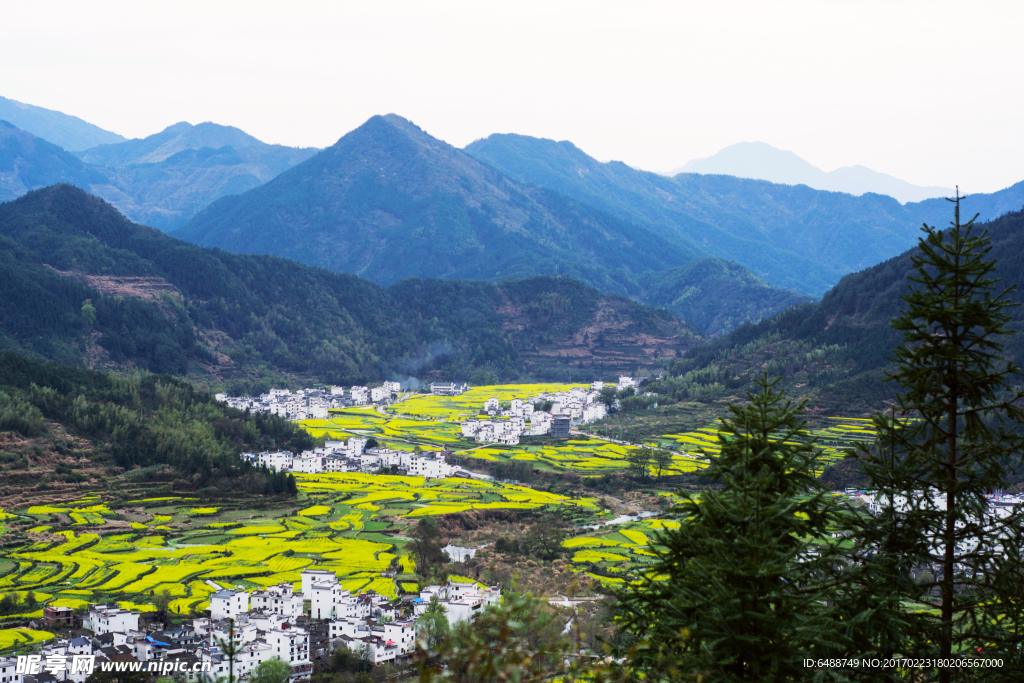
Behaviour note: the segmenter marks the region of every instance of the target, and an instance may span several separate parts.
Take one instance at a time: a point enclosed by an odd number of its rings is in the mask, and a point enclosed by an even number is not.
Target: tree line
[[[289,475],[256,468],[238,459],[239,452],[278,449],[297,451],[313,448],[314,442],[307,432],[277,415],[243,413],[220,403],[182,379],[164,375],[144,375],[128,377],[54,364],[37,363],[12,352],[0,353],[0,428],[12,430],[26,437],[39,437],[47,432],[47,421],[59,423],[69,432],[89,439],[95,446],[96,460],[127,470],[160,476],[164,468],[173,473],[173,485],[190,489],[215,488],[219,493],[296,494],[295,482]]]

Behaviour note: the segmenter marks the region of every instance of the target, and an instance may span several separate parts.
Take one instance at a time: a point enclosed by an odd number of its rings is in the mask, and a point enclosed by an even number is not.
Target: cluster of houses
[[[861,490],[854,488],[847,488],[844,493],[849,497],[860,502],[875,516],[893,510],[900,514],[913,510],[923,510],[946,511],[946,497],[933,489],[929,491],[919,491],[911,496],[896,494],[891,497],[874,491]],[[1002,523],[1024,504],[1024,494],[1013,494],[994,491],[987,499],[987,505],[981,516],[981,520],[974,516],[956,522],[957,527],[963,528],[967,522],[992,530],[997,530]],[[956,545],[956,552],[960,554],[973,552],[981,542],[974,536],[960,539]],[[997,532],[995,543],[996,552],[1002,552],[1001,542],[1006,532]],[[945,544],[937,537],[933,541],[937,554],[941,555]],[[925,568],[929,570],[937,570],[938,566]]]
[[[4,683],[81,683],[104,662],[141,662],[147,671],[173,671],[177,677],[190,682],[227,677],[231,669],[236,680],[245,681],[259,664],[275,658],[287,663],[291,671],[291,683],[310,680],[315,659],[326,661],[337,648],[344,647],[376,664],[408,662],[415,649],[417,619],[424,613],[433,598],[437,598],[451,624],[474,620],[487,606],[501,604],[500,588],[449,580],[446,585],[426,587],[419,595],[392,601],[371,591],[355,594],[343,588],[333,571],[307,569],[301,573],[301,591],[286,583],[256,591],[222,589],[211,595],[208,616],[175,626],[142,621],[156,613],[141,614],[112,605],[92,604],[78,629],[71,628],[71,637],[48,641],[37,656],[43,669],[26,680],[18,669],[16,658],[0,658],[0,676]],[[87,672],[74,670],[74,657],[95,657]],[[55,625],[73,626],[70,608],[50,608],[64,611]],[[45,668],[57,659],[65,665]]]
[[[447,461],[447,451],[410,452],[379,447],[366,449],[367,440],[353,437],[346,442],[328,440],[323,447],[296,454],[286,451],[253,453],[249,452],[240,453],[240,457],[258,467],[265,467],[274,471],[298,473],[351,472],[375,473],[383,469],[398,474],[421,476],[429,479],[455,476],[461,470]]]
[[[307,388],[292,392],[287,389],[272,389],[258,397],[247,396],[233,397],[221,392],[215,395],[215,399],[239,410],[247,410],[253,413],[268,413],[281,416],[290,420],[327,419],[329,409],[338,409],[355,406],[386,403],[395,399],[401,391],[401,383],[388,381],[378,387],[354,386],[347,389],[338,385],[327,388]]]
[[[463,436],[481,443],[498,443],[504,445],[516,445],[523,435],[549,435],[555,438],[567,438],[573,427],[602,419],[607,415],[607,406],[602,400],[601,390],[605,388],[605,382],[594,381],[588,389],[578,387],[566,392],[542,393],[528,400],[513,399],[507,408],[503,408],[497,398],[490,398],[485,402],[482,413],[488,416],[460,422]],[[631,377],[620,377],[617,385],[612,385],[618,390],[637,386],[637,381]],[[537,410],[537,405],[550,403],[550,410]]]
[[[608,409],[602,395],[605,383],[596,380],[587,388],[579,387],[563,392],[542,393],[528,400],[514,399],[505,407],[495,398],[487,399],[478,418],[460,422],[462,435],[479,443],[517,445],[523,435],[550,435],[555,438],[567,438],[573,427],[605,418]],[[311,474],[329,472],[375,472],[385,469],[398,473],[435,478],[454,476],[458,470],[447,462],[444,451],[419,453],[366,447],[367,439],[351,438],[347,442],[329,441],[322,447],[296,454],[284,451],[240,454],[242,459],[274,471]],[[329,409],[391,400],[401,388],[397,382],[385,382],[383,386],[371,388],[352,386],[346,397],[344,388],[306,389],[295,392],[273,389],[259,397],[231,397],[217,393],[217,399],[236,408],[281,415],[289,419],[327,418]],[[467,385],[454,383],[432,383],[429,388],[434,395],[457,395],[466,391]],[[620,377],[615,387],[619,391],[638,385],[633,377]],[[539,406],[551,407],[540,411]]]

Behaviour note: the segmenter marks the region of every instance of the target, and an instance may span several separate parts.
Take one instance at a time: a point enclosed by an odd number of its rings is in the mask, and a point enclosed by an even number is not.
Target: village
[[[188,682],[222,679],[231,673],[235,680],[246,680],[259,664],[278,658],[290,667],[292,683],[310,680],[317,659],[324,665],[337,648],[344,648],[371,664],[408,665],[416,647],[417,619],[430,607],[443,610],[450,624],[474,620],[487,606],[501,604],[500,588],[449,579],[445,584],[425,587],[419,594],[391,601],[372,591],[354,594],[343,588],[334,572],[312,568],[301,572],[301,591],[288,582],[254,591],[221,588],[210,596],[209,616],[171,625],[168,613],[132,611],[113,604],[92,604],[84,617],[76,617],[70,607],[46,607],[40,625],[67,634],[44,644],[36,655],[0,658],[0,677],[4,683],[83,683],[93,671],[108,668],[168,674]]]
[[[603,419],[614,402],[614,392],[637,387],[637,379],[623,376],[614,385],[595,380],[589,388],[575,387],[567,391],[541,393],[529,399],[513,399],[507,404],[500,403],[498,398],[487,398],[476,417],[459,422],[463,438],[483,444],[518,445],[522,436],[546,436],[565,440],[577,426]],[[382,472],[425,477],[429,479],[456,476],[479,477],[484,475],[463,471],[448,461],[449,451],[403,451],[383,447],[371,438],[352,437],[345,441],[327,440],[322,447],[297,453],[284,451],[255,453],[245,452],[239,456],[251,464],[278,472],[314,474],[328,472]],[[400,382],[386,382],[380,387],[353,386],[346,391],[343,387],[301,389],[293,393],[286,389],[273,389],[259,397],[216,395],[217,400],[238,409],[279,415],[290,420],[326,419],[332,411],[354,406],[376,405],[379,410],[398,405],[402,397]],[[430,385],[431,394],[449,396],[465,393],[467,386],[453,383],[435,383]]]

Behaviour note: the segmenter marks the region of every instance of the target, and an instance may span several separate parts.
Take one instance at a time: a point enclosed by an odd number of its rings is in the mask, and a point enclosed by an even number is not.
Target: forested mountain
[[[689,173],[729,175],[792,185],[805,184],[811,188],[859,195],[869,192],[891,196],[901,202],[921,201],[928,198],[951,196],[954,192],[953,188],[917,186],[887,174],[877,172],[863,166],[842,167],[829,172],[819,169],[790,151],[781,150],[762,142],[743,142],[726,147],[711,157],[692,160],[670,174]]]
[[[408,276],[493,280],[542,274],[566,274],[608,292],[638,293],[637,274],[683,264],[698,254],[694,249],[552,191],[519,183],[428,134],[399,116],[376,116],[326,150],[258,188],[240,196],[223,198],[194,218],[177,236],[200,244],[241,252],[272,253],[333,270],[355,273],[386,285]]]
[[[87,188],[98,182],[104,182],[104,176],[58,146],[18,128],[6,121],[0,120],[0,201],[6,201],[21,196],[30,190],[61,182],[65,182]]]
[[[125,140],[122,136],[103,129],[74,116],[5,98],[0,96],[0,120],[6,120],[19,128],[62,148],[73,152],[105,144],[115,143]]]
[[[817,303],[791,308],[757,324],[746,324],[708,344],[693,348],[672,370],[677,377],[662,388],[683,397],[693,384],[741,387],[761,371],[784,375],[792,392],[812,396],[812,409],[829,415],[881,409],[894,390],[892,383],[882,383],[882,371],[902,336],[890,327],[890,321],[897,316],[903,305],[900,297],[908,291],[908,276],[912,274],[911,250],[861,272],[846,276]],[[1003,279],[1003,287],[1024,281],[1024,211],[1010,213],[973,229],[977,231],[988,230],[992,239],[991,256],[998,259],[996,275]],[[1007,356],[1019,364],[1024,362],[1024,306],[1008,309],[1013,318],[1010,327],[1019,333],[1004,341]],[[952,213],[947,202],[947,220]],[[1021,301],[1020,291],[1013,298]]]
[[[641,276],[640,281],[644,288],[643,302],[665,308],[712,336],[728,332],[745,322],[757,322],[791,306],[811,302],[811,298],[792,291],[773,288],[739,264],[714,257],[702,257],[679,267],[657,272],[651,271]]]
[[[363,382],[407,371],[422,376],[499,380],[533,374],[551,376],[606,374],[654,364],[657,358],[678,356],[700,338],[672,315],[620,297],[602,294],[569,278],[545,277],[499,283],[404,280],[386,289],[356,276],[331,272],[271,256],[242,256],[188,244],[154,229],[131,223],[107,203],[67,184],[36,191],[0,207],[0,345],[35,357],[98,367],[141,368],[159,372],[202,375],[217,381],[252,382],[284,373],[340,383]]]
[[[91,489],[108,488],[104,481],[113,472],[107,468],[140,469],[128,476],[134,481],[151,480],[172,482],[179,489],[214,487],[221,496],[233,490],[257,495],[295,493],[294,483],[287,475],[258,470],[237,458],[242,450],[286,449],[299,451],[314,446],[313,439],[301,428],[276,415],[252,415],[227,407],[183,380],[164,375],[129,377],[61,365],[37,363],[11,352],[0,353],[0,431],[6,432],[5,450],[0,451],[0,460],[5,484],[0,498],[15,496],[27,488],[58,494],[73,492],[78,484]],[[116,488],[126,487],[122,479]]]
[[[648,227],[667,239],[683,240],[706,253],[740,263],[771,284],[818,297],[842,277],[890,258],[914,245],[921,222],[943,225],[948,221],[948,203],[938,198],[904,206],[891,197],[874,194],[859,196],[721,175],[680,174],[673,178],[637,171],[619,162],[599,163],[571,144],[516,135],[494,135],[469,145],[465,151],[517,179],[557,191]],[[1024,206],[1024,182],[999,192],[969,196],[962,206],[968,215],[979,212],[983,221]]]
[[[194,125],[181,121],[150,137],[95,147],[79,153],[79,157],[88,164],[101,167],[107,178],[105,184],[92,186],[91,191],[108,200],[133,220],[166,231],[173,231],[214,200],[224,196],[241,193],[263,184],[283,171],[310,157],[319,150],[311,148],[302,149],[266,144],[236,128],[209,123]]]

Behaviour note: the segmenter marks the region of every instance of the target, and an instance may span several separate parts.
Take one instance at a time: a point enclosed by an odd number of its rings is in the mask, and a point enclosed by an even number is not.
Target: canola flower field
[[[37,611],[15,616],[23,618],[40,616],[43,603],[81,609],[91,602],[116,602],[124,607],[152,611],[152,596],[167,591],[172,598],[169,609],[182,615],[206,609],[210,594],[221,588],[240,587],[254,589],[284,582],[300,585],[300,571],[309,566],[335,571],[349,591],[371,590],[392,597],[406,589],[415,589],[414,560],[404,548],[409,539],[401,533],[419,517],[475,510],[531,510],[557,513],[582,522],[600,518],[601,512],[593,498],[574,499],[521,486],[469,479],[426,480],[421,477],[333,473],[297,476],[303,502],[300,508],[266,513],[223,506],[198,506],[188,497],[163,497],[132,500],[113,510],[95,494],[72,503],[31,506],[6,512],[9,518],[30,519],[34,525],[28,532],[37,541],[5,550],[0,594],[13,593],[21,602],[30,591],[39,603]],[[379,575],[397,559],[401,572],[394,580]],[[144,522],[116,519],[129,515]]]
[[[824,467],[843,458],[846,451],[859,441],[871,441],[877,436],[870,420],[860,418],[838,417],[828,417],[828,427],[809,430],[807,437],[815,437],[817,446],[822,454],[819,462]],[[668,434],[653,440],[652,446],[685,451],[695,454],[703,452],[712,458],[719,453],[718,430],[716,425],[678,434]]]
[[[688,473],[703,469],[707,463],[703,454],[713,457],[719,452],[717,424],[680,434],[667,434],[636,445],[623,444],[584,433],[575,435],[561,445],[517,445],[479,444],[463,438],[459,422],[471,419],[494,419],[480,414],[487,399],[493,397],[504,403],[516,399],[530,400],[543,393],[563,392],[586,385],[561,384],[525,384],[476,387],[456,397],[415,395],[390,406],[386,413],[372,407],[332,410],[329,419],[302,421],[303,426],[314,436],[342,440],[352,437],[373,437],[380,443],[399,450],[410,450],[418,446],[428,450],[451,449],[456,456],[492,460],[520,460],[533,462],[536,467],[553,471],[575,470],[583,476],[599,476],[607,472],[626,468],[628,451],[641,445],[671,450],[673,454],[671,466],[665,469],[664,474]],[[857,440],[871,440],[875,435],[869,420],[856,418],[828,418],[829,426],[812,430],[808,435],[816,437],[823,454],[822,467],[842,458],[845,450]]]
[[[408,450],[418,447],[429,450],[450,449],[459,457],[493,460],[529,460],[539,468],[556,471],[572,469],[584,475],[591,474],[596,476],[627,467],[626,455],[633,446],[619,444],[593,436],[581,435],[560,445],[533,445],[503,446],[495,444],[479,444],[463,438],[459,422],[471,419],[494,419],[480,414],[487,399],[493,397],[504,403],[516,399],[530,400],[543,393],[562,392],[587,385],[562,384],[524,384],[475,387],[461,395],[452,397],[415,395],[390,406],[386,413],[371,407],[353,408],[331,411],[329,419],[306,420],[300,424],[315,437],[325,437],[332,440],[345,440],[352,437],[371,437],[393,449]],[[703,462],[678,452],[664,474],[691,472],[705,466]]]
[[[348,473],[296,474],[301,501],[283,510],[251,510],[232,502],[208,504],[187,496],[160,495],[113,504],[110,496],[98,491],[73,502],[42,504],[0,511],[0,534],[5,535],[12,521],[28,526],[29,543],[6,545],[0,553],[0,596],[11,594],[21,603],[30,592],[36,601],[34,611],[2,617],[0,622],[41,616],[43,603],[81,610],[90,603],[115,602],[128,609],[153,610],[153,595],[169,592],[171,611],[184,615],[204,611],[213,591],[236,586],[251,590],[284,582],[299,585],[301,571],[309,566],[336,571],[346,589],[395,596],[420,589],[406,529],[421,517],[479,510],[521,510],[557,514],[578,530],[564,544],[572,569],[607,587],[635,580],[657,559],[653,542],[658,532],[679,525],[673,519],[647,518],[606,526],[612,514],[591,497],[573,498],[491,480],[454,478],[430,481],[420,477]],[[459,456],[498,460],[526,460],[551,471],[575,470],[585,478],[624,468],[629,450],[636,447],[578,433],[559,445],[484,446],[462,439],[459,421],[476,416],[488,397],[531,399],[541,393],[564,391],[574,385],[536,384],[476,388],[456,397],[413,396],[391,406],[388,413],[365,407],[332,412],[328,420],[306,420],[303,426],[315,436],[336,439],[371,436],[392,448],[437,450],[447,447]],[[704,467],[718,453],[717,424],[696,430],[660,436],[643,444],[673,450],[672,472],[690,472]],[[870,421],[836,417],[812,432],[824,452],[823,465],[842,457],[845,448],[874,436]],[[45,631],[0,628],[0,650],[23,647],[50,637]],[[381,577],[381,571],[397,565],[399,572],[395,579]]]

